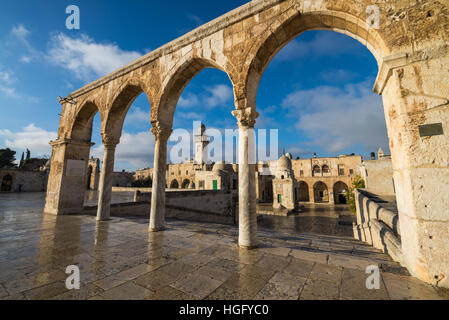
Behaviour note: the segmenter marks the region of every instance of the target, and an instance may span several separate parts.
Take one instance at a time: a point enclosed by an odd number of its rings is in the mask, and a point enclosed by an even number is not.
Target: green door
[[[217,180],[213,180],[213,190],[218,190],[218,184]]]
[[[278,194],[278,203],[282,203],[282,195]]]

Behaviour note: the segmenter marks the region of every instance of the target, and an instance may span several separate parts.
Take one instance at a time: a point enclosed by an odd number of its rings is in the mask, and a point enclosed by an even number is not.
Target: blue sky
[[[64,96],[90,82],[240,5],[247,1],[213,2],[209,1],[177,2],[143,1],[19,1],[3,3],[0,17],[0,148],[9,147],[18,152],[18,159],[25,148],[30,148],[33,156],[51,155],[48,141],[56,137],[61,108],[56,100],[57,96]],[[256,128],[279,129],[279,153],[284,148],[295,156],[310,157],[315,151],[320,156],[330,156],[353,152],[365,156],[381,147],[388,152],[388,144],[381,98],[371,91],[377,72],[377,64],[370,52],[358,42],[344,35],[328,31],[310,31],[300,35],[279,52],[263,75],[257,98],[257,108],[260,115]],[[230,112],[234,109],[231,83],[224,72],[207,68],[194,78],[183,92],[175,114],[174,129],[181,128],[192,131],[192,121],[201,120],[210,128],[236,128],[236,122]],[[120,145],[117,149],[116,170],[141,168],[152,166],[154,140],[149,132],[149,103],[143,94],[134,102],[127,117]],[[66,6],[76,4],[81,12],[81,30],[69,30],[65,28]],[[98,114],[94,122],[93,147],[91,155],[102,157],[102,149]]]

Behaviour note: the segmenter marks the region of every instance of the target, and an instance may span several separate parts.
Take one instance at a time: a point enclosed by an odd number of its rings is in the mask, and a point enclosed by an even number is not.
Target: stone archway
[[[185,179],[185,181],[184,179],[181,185],[181,188],[184,189],[188,189],[190,185],[190,181],[189,179]]]
[[[346,196],[346,191],[348,191],[348,187],[344,182],[340,181],[339,181],[335,183],[333,187],[333,191],[335,204],[345,204],[347,203]]]
[[[53,149],[45,212],[56,214],[78,213],[82,208],[85,185],[84,180],[91,143],[91,112],[101,109],[103,139],[110,148],[118,143],[121,131],[120,123],[123,112],[140,88],[147,93],[151,106],[151,121],[155,138],[154,182],[151,205],[150,231],[163,230],[165,213],[165,187],[166,143],[171,131],[174,110],[183,88],[202,68],[213,67],[226,71],[233,85],[237,120],[241,139],[239,143],[241,158],[239,170],[239,245],[251,248],[257,245],[257,229],[254,168],[249,162],[249,143],[248,134],[254,127],[257,116],[256,99],[259,82],[266,67],[281,48],[304,31],[321,29],[341,32],[361,42],[370,50],[378,63],[379,71],[374,87],[375,92],[382,95],[393,165],[395,186],[397,193],[403,256],[404,263],[413,275],[433,284],[449,286],[449,255],[441,255],[439,251],[449,252],[449,242],[446,237],[449,224],[447,192],[433,193],[436,189],[446,191],[449,184],[447,155],[449,150],[447,139],[449,112],[449,83],[447,73],[449,62],[449,18],[446,13],[449,9],[449,4],[442,1],[424,2],[396,1],[393,6],[389,1],[376,3],[379,10],[379,28],[374,28],[368,23],[370,14],[366,9],[373,4],[371,0],[254,0],[239,8],[142,57],[122,68],[72,93],[69,98],[60,100],[63,106],[57,141],[52,142]],[[113,151],[106,164],[113,164]],[[108,194],[101,203],[108,207]],[[102,183],[108,190],[107,175]]]
[[[328,203],[329,201],[329,193],[327,185],[323,182],[321,181],[319,181],[315,183],[313,187],[314,193],[314,202],[317,203]]]
[[[9,173],[2,178],[1,187],[1,191],[4,192],[10,192],[12,191],[13,179],[13,178]]]
[[[309,187],[307,183],[303,181],[301,181],[300,180],[298,189],[299,195],[299,201],[302,202],[308,202],[310,201],[309,192]]]
[[[171,181],[170,185],[170,189],[179,189],[179,184],[177,180],[175,179]]]

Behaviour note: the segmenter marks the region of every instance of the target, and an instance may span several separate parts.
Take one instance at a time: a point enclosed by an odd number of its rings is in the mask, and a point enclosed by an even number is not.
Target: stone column
[[[312,181],[309,185],[308,183],[309,198],[309,202],[313,204],[314,202],[315,204],[315,199],[314,186],[314,182]]]
[[[449,146],[448,142],[449,126],[449,76],[447,70],[449,63],[448,49],[430,48],[427,51],[384,57],[374,89],[377,93],[382,94],[391,152],[400,226],[403,258],[402,264],[406,266],[413,276],[437,286],[449,287]]]
[[[52,152],[50,172],[48,179],[46,201],[44,211],[46,213],[57,215],[74,214],[82,212],[84,204],[84,195],[86,187],[86,174],[90,149],[94,143],[61,138],[50,143],[53,149]]]
[[[257,225],[255,171],[256,164],[255,149],[255,137],[254,130],[255,120],[259,114],[249,107],[249,108],[233,111],[233,115],[237,118],[239,129],[239,218],[239,246],[248,249],[256,248],[258,244],[257,239]]]
[[[103,136],[104,152],[103,165],[101,173],[100,180],[98,195],[98,200],[97,221],[105,221],[109,220],[110,216],[110,210],[112,194],[112,182],[113,178],[114,166],[115,152],[116,146],[119,142],[119,139],[113,137],[105,134]]]
[[[150,232],[155,232],[165,230],[165,198],[166,176],[166,163],[167,141],[173,130],[169,126],[165,126],[158,122],[154,122],[151,131],[155,138],[154,166],[153,173],[153,180],[151,200],[150,225],[149,228]]]

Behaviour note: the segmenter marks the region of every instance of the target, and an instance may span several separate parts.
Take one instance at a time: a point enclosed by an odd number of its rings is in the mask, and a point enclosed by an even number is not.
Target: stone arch
[[[333,191],[335,204],[346,204],[346,199],[345,195],[347,190],[348,190],[348,186],[343,182],[341,181],[339,181],[335,183],[333,187]]]
[[[150,104],[150,109],[152,105],[151,96],[149,95],[149,91],[145,83],[135,78],[131,79],[126,81],[116,89],[115,94],[111,100],[112,101],[105,116],[104,127],[102,125],[102,131],[117,138],[121,137],[124,121],[129,110],[134,101],[144,92]],[[148,115],[148,124],[151,120],[151,112]]]
[[[183,91],[190,81],[203,70],[209,68],[221,70],[227,74],[234,89],[234,82],[231,75],[227,72],[225,67],[220,65],[214,60],[196,57],[182,59],[165,78],[162,85],[162,92],[158,104],[157,119],[153,117],[152,121],[160,121],[171,126],[173,122],[173,119],[176,107],[180,97]]]
[[[1,184],[1,191],[4,192],[10,192],[12,191],[13,177],[9,174],[5,174],[7,175],[3,176]]]
[[[81,106],[76,113],[73,121],[72,126],[69,131],[69,137],[74,140],[82,142],[91,142],[93,121],[96,114],[100,111],[101,122],[103,125],[103,118],[101,110],[95,102],[91,100],[87,100],[81,104]]]
[[[308,202],[310,201],[309,192],[309,188],[308,184],[304,181],[300,181],[298,187],[298,197],[300,202]]]
[[[250,105],[256,105],[256,100],[258,88],[261,78],[265,70],[272,60],[280,50],[292,40],[304,32],[315,30],[329,30],[344,34],[362,43],[371,52],[380,66],[382,57],[389,55],[391,51],[386,44],[383,35],[378,31],[369,27],[366,21],[368,14],[363,10],[358,11],[361,7],[355,3],[349,4],[345,3],[345,8],[352,8],[351,13],[323,8],[292,8],[283,14],[269,22],[265,31],[260,34],[257,39],[247,53],[245,60],[243,73],[246,74],[245,84],[246,90],[246,97]],[[306,6],[306,1],[299,5]]]
[[[184,189],[188,189],[190,184],[190,180],[188,179],[184,179],[181,185],[181,188]]]
[[[314,202],[319,203],[328,203],[329,201],[329,191],[327,186],[324,182],[320,181],[319,181],[314,184]]]
[[[175,179],[171,181],[170,185],[170,189],[178,189],[179,187],[179,182]]]

